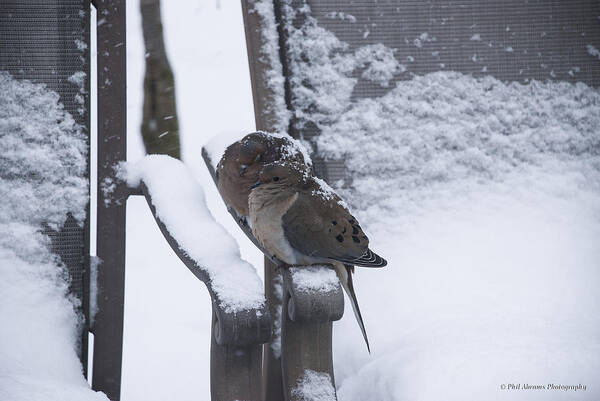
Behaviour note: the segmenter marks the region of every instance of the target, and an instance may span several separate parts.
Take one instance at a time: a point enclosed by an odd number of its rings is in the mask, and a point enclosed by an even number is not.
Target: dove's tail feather
[[[343,260],[343,262],[354,265],[364,267],[383,267],[387,265],[387,261],[369,249],[360,257],[356,259],[350,260]]]
[[[366,331],[356,296],[353,285],[352,276],[353,269],[354,269],[352,265],[346,265],[339,263],[335,263],[334,265],[339,279],[351,302],[353,311],[358,324],[360,328],[367,347],[369,354],[370,352],[370,347]]]

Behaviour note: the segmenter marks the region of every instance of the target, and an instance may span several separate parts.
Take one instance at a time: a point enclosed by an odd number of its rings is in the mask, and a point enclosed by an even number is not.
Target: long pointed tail
[[[370,352],[370,347],[366,331],[356,296],[353,285],[352,276],[353,271],[354,267],[351,265],[345,265],[341,263],[335,263],[334,266],[339,279],[351,302],[352,308],[358,324],[360,328],[367,347],[369,354]]]

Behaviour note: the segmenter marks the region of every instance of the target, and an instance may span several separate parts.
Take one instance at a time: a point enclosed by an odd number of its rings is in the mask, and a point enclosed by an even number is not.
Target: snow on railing
[[[160,155],[150,155],[134,164],[127,164],[124,176],[129,187],[145,186],[156,216],[164,225],[183,253],[195,262],[196,266],[206,275],[206,281],[218,299],[222,308],[229,313],[265,307],[265,303],[263,286],[253,266],[241,259],[237,243],[212,216],[206,205],[204,193],[202,189],[182,162],[168,156]]]
[[[306,369],[302,377],[298,380],[297,384],[292,391],[292,395],[296,401],[311,401],[315,400],[324,401],[336,401],[335,390],[331,378],[327,373],[310,370]]]

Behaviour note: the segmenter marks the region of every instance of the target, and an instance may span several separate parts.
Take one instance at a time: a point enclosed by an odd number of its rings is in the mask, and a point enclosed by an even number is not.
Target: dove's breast
[[[288,264],[298,264],[297,253],[291,246],[285,237],[282,225],[282,217],[297,199],[298,193],[287,197],[282,197],[255,190],[251,192],[249,199],[249,209],[253,235],[271,255]]]

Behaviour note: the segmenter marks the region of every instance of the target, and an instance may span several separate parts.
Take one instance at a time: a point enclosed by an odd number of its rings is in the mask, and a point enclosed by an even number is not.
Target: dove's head
[[[265,137],[259,133],[253,133],[244,137],[240,142],[238,159],[240,164],[247,165],[252,165],[250,164],[261,162],[268,149],[268,143]]]
[[[261,186],[281,190],[297,188],[305,185],[310,174],[306,166],[307,165],[291,162],[276,162],[265,165],[261,172],[260,172],[258,181],[251,187],[254,188]]]
[[[279,161],[288,161],[302,164],[306,164],[308,161],[304,159],[302,152],[295,146],[291,139],[282,136],[278,136],[258,131],[247,135],[239,142],[239,152],[238,159],[240,166],[240,176],[253,173],[257,175],[264,165]]]
[[[292,162],[304,165],[306,169],[310,169],[309,159],[304,157],[300,147],[289,137],[261,132],[254,132],[230,145],[226,150],[217,167],[218,187],[219,191],[226,203],[234,209],[238,215],[248,216],[248,199],[252,185],[259,180],[259,174],[265,165],[275,162]]]

